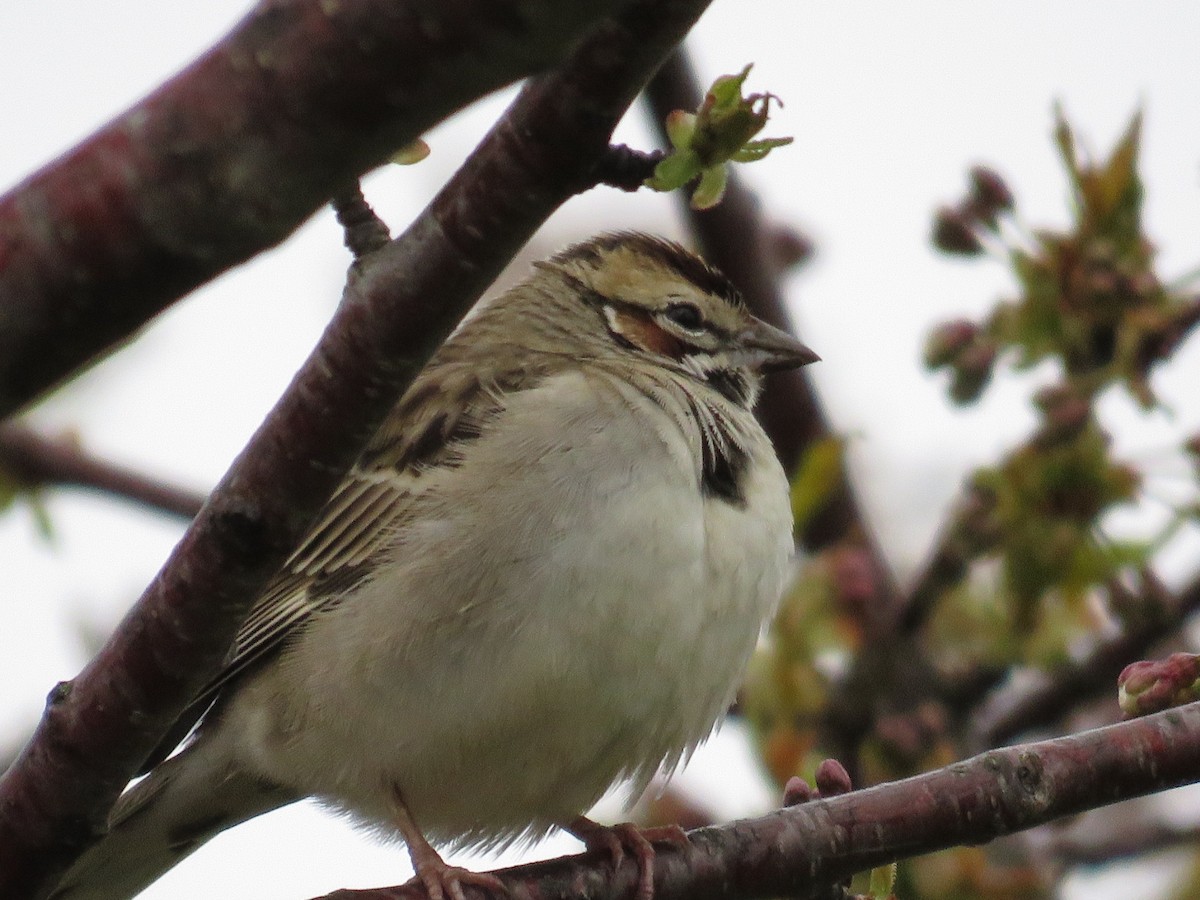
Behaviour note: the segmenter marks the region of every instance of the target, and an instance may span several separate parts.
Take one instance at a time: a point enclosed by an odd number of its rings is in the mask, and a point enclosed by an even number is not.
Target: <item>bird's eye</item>
[[[703,317],[698,307],[692,303],[684,302],[676,302],[667,307],[663,314],[672,322],[687,331],[699,331],[704,323]]]

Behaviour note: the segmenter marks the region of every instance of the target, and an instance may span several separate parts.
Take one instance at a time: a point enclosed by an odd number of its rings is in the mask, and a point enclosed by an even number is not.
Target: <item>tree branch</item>
[[[282,240],[323,204],[338,187],[373,168],[440,120],[480,96],[560,60],[586,29],[630,0],[578,4],[539,0],[338,0],[263,0],[230,34],[174,78],[83,143],[0,198],[0,418],[6,417],[126,337],[171,303],[212,277]]]
[[[1060,835],[1053,838],[1042,849],[1046,856],[1061,864],[1071,866],[1103,866],[1161,851],[1183,846],[1195,847],[1200,840],[1200,827],[1195,824],[1181,825],[1165,822],[1133,823],[1118,820],[1101,835],[1092,836]]]
[[[653,173],[656,166],[666,157],[666,152],[661,150],[647,152],[635,150],[623,144],[610,147],[598,165],[595,174],[598,182],[630,192],[638,190]]]
[[[1200,780],[1200,703],[1073,736],[992,751],[923,775],[780,810],[763,817],[690,832],[687,848],[659,847],[654,867],[655,900],[746,900],[771,897],[810,897],[858,871],[951,847],[983,843],[1069,815]],[[624,900],[637,884],[637,865],[627,858],[614,875],[605,856],[589,854],[497,871],[513,900],[570,896],[576,900]],[[425,900],[421,888],[398,887],[377,890],[337,891],[321,900]],[[483,894],[467,886],[468,897],[483,898]]]
[[[0,472],[27,487],[60,486],[82,487],[120,498],[163,513],[189,520],[197,514],[205,499],[204,495],[152,479],[139,472],[101,460],[87,453],[73,440],[66,437],[48,438],[24,426],[10,423],[0,425]]]
[[[1157,615],[1133,626],[1127,625],[1123,633],[1099,643],[1081,659],[992,695],[977,712],[969,735],[970,747],[993,746],[1032,729],[1059,721],[1078,705],[1103,695],[1106,690],[1115,694],[1117,677],[1126,665],[1144,657],[1154,645],[1177,632],[1183,622],[1200,608],[1200,575],[1174,597],[1170,606]]]
[[[325,335],[277,405],[227,473],[149,588],[114,636],[78,678],[53,690],[38,732],[0,782],[0,896],[35,896],[101,832],[112,801],[201,685],[218,669],[249,606],[298,541],[378,423],[438,344],[543,220],[571,194],[588,186],[616,122],[659,63],[705,8],[708,0],[640,0],[615,20],[600,25],[561,69],[531,81],[455,177],[401,237],[359,262]]]

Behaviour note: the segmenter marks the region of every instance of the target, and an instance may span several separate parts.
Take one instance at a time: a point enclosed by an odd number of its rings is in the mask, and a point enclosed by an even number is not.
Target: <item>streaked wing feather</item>
[[[484,426],[502,412],[504,395],[534,386],[546,376],[570,363],[570,356],[521,357],[512,368],[497,373],[488,343],[467,338],[470,325],[441,349],[377,431],[353,469],[328,502],[318,520],[252,608],[237,637],[234,650],[221,671],[205,686],[144,765],[143,772],[165,758],[219,699],[222,691],[275,654],[315,613],[336,606],[376,567],[376,555],[386,551],[392,537],[414,513],[417,499],[425,489],[421,475],[430,469],[458,466],[463,445],[477,437]]]
[[[369,555],[390,533],[388,524],[401,518],[408,505],[410,484],[413,480],[409,474],[392,472],[383,480],[369,480],[360,476],[342,483],[325,514],[285,565],[285,571],[298,575],[318,575],[335,571],[346,565],[352,565]]]
[[[433,467],[458,465],[462,444],[478,436],[481,426],[501,412],[501,394],[533,384],[541,373],[518,371],[498,380],[483,381],[478,374],[482,361],[460,353],[440,365],[430,365],[385,421],[354,468],[332,496],[317,521],[280,572],[256,602],[238,634],[234,650],[221,671],[205,687],[144,765],[143,772],[167,756],[212,705],[222,690],[275,653],[313,614],[336,605],[374,568],[376,555],[386,550],[391,538],[412,514],[415,500],[424,488],[421,475]]]

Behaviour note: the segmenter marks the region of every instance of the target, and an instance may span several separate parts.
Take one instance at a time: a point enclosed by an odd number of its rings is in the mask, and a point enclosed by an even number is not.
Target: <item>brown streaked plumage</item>
[[[642,234],[602,235],[537,265],[533,276],[482,308],[441,348],[399,403],[243,625],[230,660],[171,734],[176,741],[204,713],[193,738],[120,799],[107,837],[76,863],[54,896],[60,900],[127,897],[222,829],[305,796],[314,796],[379,829],[400,830],[428,892],[462,900],[461,882],[495,883],[446,866],[430,844],[498,846],[564,827],[592,842],[602,832],[578,817],[615,782],[641,789],[657,771],[672,769],[703,740],[728,703],[760,627],[781,591],[792,540],[786,480],[752,411],[762,369],[805,364],[815,358],[801,343],[751,317],[729,280],[678,245]],[[633,841],[643,868],[638,898],[647,900],[652,883],[645,850],[626,828],[615,841]]]

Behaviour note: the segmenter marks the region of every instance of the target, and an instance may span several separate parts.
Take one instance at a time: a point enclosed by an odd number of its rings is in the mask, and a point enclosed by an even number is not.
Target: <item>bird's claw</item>
[[[584,817],[580,817],[569,824],[568,830],[583,842],[589,851],[602,852],[609,856],[614,872],[619,869],[627,853],[634,857],[638,870],[638,880],[633,900],[652,900],[654,893],[654,863],[656,855],[653,843],[668,843],[678,848],[685,847],[689,840],[680,825],[670,825],[643,829],[632,823],[622,823],[612,826],[605,826]]]
[[[485,872],[477,872],[461,867],[448,865],[437,856],[436,862],[430,859],[424,859],[416,866],[417,872],[409,884],[418,884],[424,887],[431,900],[460,900],[466,900],[462,885],[466,884],[479,888],[493,896],[508,897],[509,891],[504,882],[496,876]]]

